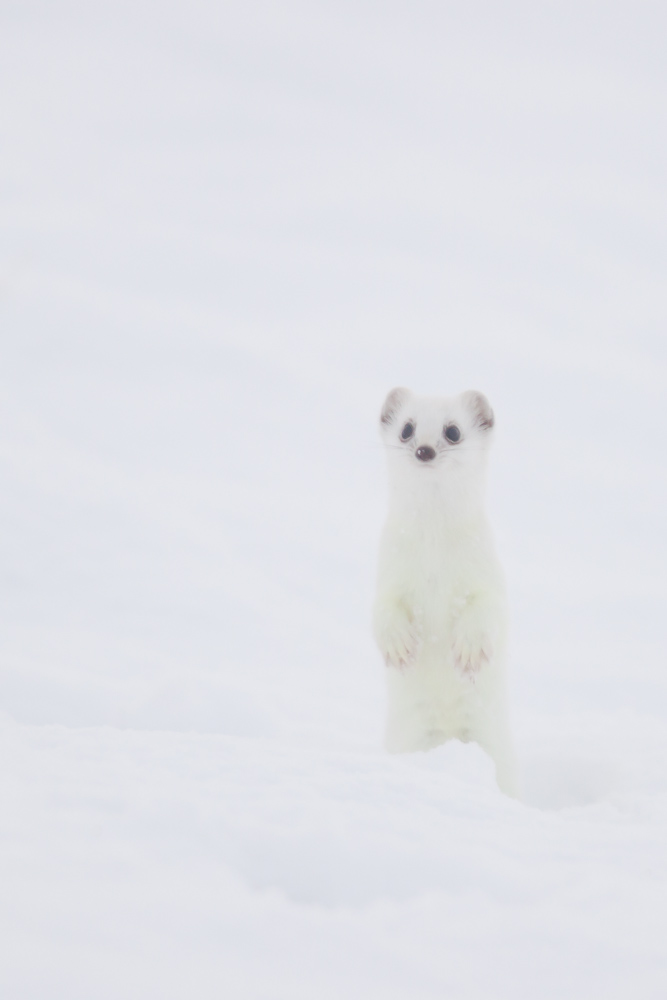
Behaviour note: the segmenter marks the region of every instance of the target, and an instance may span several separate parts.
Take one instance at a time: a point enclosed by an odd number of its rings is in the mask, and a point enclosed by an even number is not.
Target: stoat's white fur
[[[390,392],[382,410],[381,427],[389,468],[389,511],[380,546],[377,596],[374,613],[375,637],[387,665],[388,703],[386,746],[392,752],[427,750],[452,738],[476,741],[494,758],[499,786],[509,794],[517,794],[507,713],[505,671],[507,621],[503,578],[483,508],[486,457],[495,417],[484,395],[471,391],[452,398],[421,398],[402,388]],[[458,428],[458,442],[447,440],[445,429]],[[415,429],[407,441],[401,436],[406,424]]]

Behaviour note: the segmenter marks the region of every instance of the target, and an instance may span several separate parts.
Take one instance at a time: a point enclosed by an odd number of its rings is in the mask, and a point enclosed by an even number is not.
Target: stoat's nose
[[[432,447],[428,446],[421,446],[415,451],[416,456],[419,460],[424,462],[428,462],[432,460],[436,457],[436,452]]]

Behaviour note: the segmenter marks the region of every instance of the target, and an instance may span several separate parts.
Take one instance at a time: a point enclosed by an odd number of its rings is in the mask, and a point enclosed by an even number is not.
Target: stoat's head
[[[494,414],[486,397],[481,392],[467,391],[451,398],[417,397],[406,388],[395,388],[388,395],[383,406],[380,419],[381,432],[387,452],[393,485],[413,491],[428,483],[438,483],[455,493],[464,494],[481,487],[491,433],[494,423]]]

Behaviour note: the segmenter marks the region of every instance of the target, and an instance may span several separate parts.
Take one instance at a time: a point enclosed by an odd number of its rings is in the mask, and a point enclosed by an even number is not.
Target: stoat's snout
[[[423,462],[428,462],[433,460],[436,456],[436,452],[432,447],[428,446],[421,446],[417,448],[415,454],[418,459]]]

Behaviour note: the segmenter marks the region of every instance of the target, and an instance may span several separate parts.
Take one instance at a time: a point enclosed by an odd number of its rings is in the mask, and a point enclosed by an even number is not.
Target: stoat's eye
[[[444,435],[447,440],[452,443],[456,443],[460,441],[461,435],[460,429],[456,425],[452,424],[444,428]]]
[[[407,422],[403,427],[400,436],[403,441],[408,441],[413,435],[415,430],[414,426],[411,422]]]

